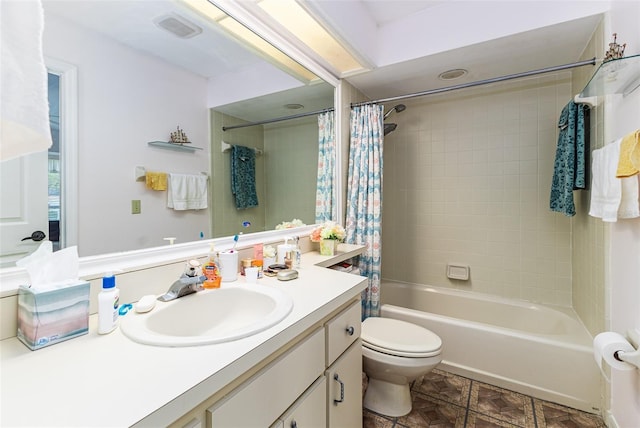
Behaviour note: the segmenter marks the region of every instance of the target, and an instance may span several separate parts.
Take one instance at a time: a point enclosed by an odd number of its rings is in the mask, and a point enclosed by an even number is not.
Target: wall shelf
[[[632,92],[640,86],[640,54],[608,61],[601,64],[596,71],[589,82],[580,94],[581,98],[600,96],[611,94],[620,94],[627,95]]]
[[[147,143],[151,146],[157,147],[170,150],[188,152],[194,152],[197,150],[202,150],[202,148],[193,146],[186,144],[177,144],[161,141],[151,141]]]

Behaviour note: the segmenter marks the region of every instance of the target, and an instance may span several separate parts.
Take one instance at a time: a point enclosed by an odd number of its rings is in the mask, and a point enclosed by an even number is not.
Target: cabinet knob
[[[353,326],[350,326],[346,328],[346,331],[349,336],[352,336],[354,334],[355,330]]]
[[[297,423],[294,419],[291,423],[291,428],[297,428]]]

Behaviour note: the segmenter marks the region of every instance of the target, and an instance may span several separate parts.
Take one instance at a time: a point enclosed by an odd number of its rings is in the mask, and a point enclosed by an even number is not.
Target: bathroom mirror
[[[288,191],[281,183],[301,183],[303,173],[307,183],[315,182],[317,163],[317,116],[222,132],[221,126],[333,108],[334,88],[282,54],[275,60],[227,30],[239,26],[215,8],[198,10],[198,5],[211,6],[207,1],[106,1],[90,2],[43,0],[45,14],[44,55],[64,82],[66,69],[73,70],[77,77],[74,90],[60,89],[61,94],[71,94],[71,99],[61,99],[61,105],[76,103],[77,121],[66,130],[61,116],[61,140],[76,133],[76,147],[77,179],[68,189],[77,188],[77,241],[80,257],[160,246],[167,243],[166,238],[176,238],[176,243],[271,229],[278,223],[305,215],[304,222],[313,222],[315,186],[306,184],[303,199],[294,194],[282,197]],[[207,210],[174,211],[166,207],[166,192],[147,189],[140,177],[138,166],[144,171],[208,174],[211,193]],[[256,159],[256,180],[259,187],[259,209],[238,210],[231,204],[228,172],[231,152],[222,152],[222,142],[259,148],[262,153]],[[153,141],[166,141],[179,126],[190,139],[187,151],[168,150],[148,145]],[[279,207],[277,213],[268,216],[257,212],[268,209],[270,205]],[[141,214],[132,214],[137,203]]]

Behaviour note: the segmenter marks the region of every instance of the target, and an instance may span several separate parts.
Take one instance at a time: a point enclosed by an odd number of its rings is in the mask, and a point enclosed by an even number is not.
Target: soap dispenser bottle
[[[220,288],[221,276],[215,261],[215,254],[214,243],[210,244],[209,257],[207,261],[202,268],[202,272],[206,279],[203,284],[203,288],[207,289]]]
[[[111,273],[107,273],[102,280],[102,290],[98,295],[98,334],[106,334],[111,332],[117,327],[119,314],[118,312],[119,302],[119,289],[115,287],[115,276]]]

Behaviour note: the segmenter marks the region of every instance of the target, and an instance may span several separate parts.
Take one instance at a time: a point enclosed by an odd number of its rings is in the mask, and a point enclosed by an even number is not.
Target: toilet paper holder
[[[630,364],[640,369],[640,351],[639,347],[640,337],[640,333],[636,330],[629,330],[628,333],[629,340],[635,351],[625,351],[621,350],[615,351],[613,355],[616,360]]]

